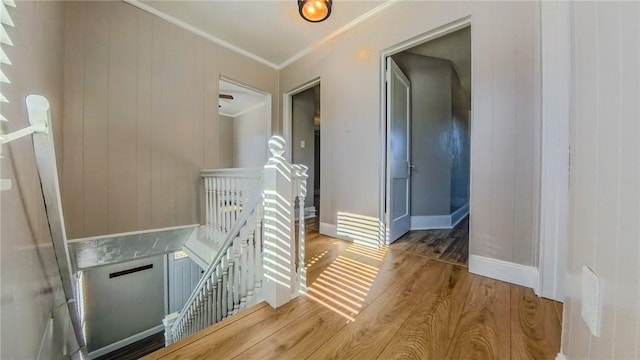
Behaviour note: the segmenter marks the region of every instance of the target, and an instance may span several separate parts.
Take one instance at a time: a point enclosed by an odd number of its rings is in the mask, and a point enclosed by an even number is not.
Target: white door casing
[[[387,142],[386,146],[387,182],[386,207],[388,230],[388,243],[393,242],[410,230],[410,112],[411,86],[408,79],[391,57],[387,57],[386,85],[387,93],[386,99],[387,105]]]

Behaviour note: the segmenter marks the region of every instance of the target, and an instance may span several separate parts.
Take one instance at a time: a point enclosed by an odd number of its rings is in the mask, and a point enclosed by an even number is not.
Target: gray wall
[[[84,289],[83,295],[85,310],[85,316],[84,323],[87,339],[88,350],[91,352],[162,324],[165,311],[164,264],[165,255],[118,264],[103,266],[84,271],[82,281]],[[121,276],[110,278],[109,274],[146,265],[152,264],[153,268]]]
[[[248,168],[263,167],[267,159],[267,143],[269,133],[267,127],[267,122],[265,119],[265,104],[234,117],[233,120],[233,141],[234,145],[233,160],[233,167],[242,168]]]
[[[219,160],[218,167],[223,168],[229,168],[234,167],[234,145],[236,144],[234,141],[234,118],[219,114],[218,116],[219,126],[218,146],[219,156]]]
[[[2,178],[11,180],[14,188],[0,193],[0,282],[1,286],[0,303],[0,359],[36,359],[42,343],[41,359],[58,359],[63,357],[63,349],[73,352],[76,348],[74,335],[60,330],[70,325],[59,274],[47,220],[30,136],[3,146],[3,157],[0,161]],[[30,94],[40,94],[46,96],[50,101],[54,135],[56,140],[56,154],[60,155],[61,143],[63,50],[64,4],[60,2],[26,2],[18,1],[16,7],[8,10],[16,26],[7,30],[15,46],[2,46],[14,65],[8,66],[2,65],[2,71],[10,80],[12,84],[2,84],[2,92],[10,102],[1,104],[1,113],[10,121],[1,124],[6,133],[18,130],[28,126],[25,97]],[[53,332],[48,332],[47,320],[54,317]]]
[[[467,90],[463,86],[463,84],[455,69],[451,73],[452,95],[452,111],[450,140],[451,154],[451,214],[469,202],[470,175],[470,131],[469,106],[470,102]]]
[[[470,205],[473,216],[470,225],[470,254],[527,265],[535,264],[538,245],[540,165],[540,26],[539,2],[496,2],[400,1],[342,35],[323,44],[280,71],[280,89],[285,93],[315,78],[322,78],[322,163],[321,224],[336,225],[338,211],[377,217],[381,214],[379,197],[384,187],[379,175],[384,163],[380,158],[380,145],[384,134],[380,131],[380,52],[404,41],[437,29],[453,21],[467,17],[474,19],[471,30],[473,61],[472,66],[473,150],[473,197]]]
[[[278,92],[278,74],[276,70],[214,43],[124,2],[69,2],[65,4],[66,16],[64,86],[64,127],[63,202],[68,234],[71,238],[196,223],[202,220],[201,180],[199,174],[202,168],[220,168],[218,106],[218,80],[222,74],[264,92],[274,94]],[[273,95],[272,118],[277,119],[277,97]]]
[[[562,352],[570,359],[640,359],[640,209],[640,66],[640,2],[577,2],[571,4],[571,15],[567,15],[567,21],[571,21],[573,66],[571,105],[571,155],[569,236],[566,283],[566,296],[563,320]],[[599,276],[603,306],[601,310],[601,337],[591,336],[581,316],[581,280],[582,266],[588,266]]]
[[[411,161],[415,167],[411,173],[411,216],[446,215],[450,213],[451,203],[451,153],[452,85],[452,67],[449,61],[403,52],[392,57],[411,81]]]
[[[292,97],[292,162],[295,164],[302,164],[308,166],[307,195],[305,201],[305,207],[314,206],[314,184],[315,176],[314,172],[315,166],[315,152],[314,117],[316,109],[315,100],[316,102],[316,94],[314,88],[310,88],[300,93],[296,94]],[[301,141],[305,141],[305,147],[301,149]]]

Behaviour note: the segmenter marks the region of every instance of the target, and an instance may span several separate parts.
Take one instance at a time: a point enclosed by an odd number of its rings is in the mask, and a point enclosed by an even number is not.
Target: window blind
[[[12,64],[5,51],[6,46],[14,46],[7,31],[7,27],[14,27],[14,24],[10,16],[9,8],[15,8],[16,4],[14,0],[0,0],[0,103],[8,103],[9,100],[3,90],[11,83],[9,79],[5,74],[3,70],[8,66]],[[8,121],[2,112],[1,107],[0,108],[0,121]]]

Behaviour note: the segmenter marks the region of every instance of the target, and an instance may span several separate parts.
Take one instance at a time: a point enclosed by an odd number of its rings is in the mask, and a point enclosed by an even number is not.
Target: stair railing
[[[263,214],[261,185],[248,200],[243,202],[243,207],[233,224],[228,230],[223,244],[220,250],[216,255],[177,317],[165,323],[166,331],[165,336],[166,343],[170,344],[209,326],[255,303],[261,296],[262,270],[262,222]]]
[[[263,168],[234,168],[232,169],[221,169],[205,170],[201,171],[201,176],[203,180],[205,205],[205,234],[209,239],[218,242],[231,229],[238,217],[250,195],[257,192],[262,183]]]
[[[307,168],[302,165],[292,165],[283,156],[285,145],[284,139],[276,135],[268,142],[272,156],[263,169],[237,169],[207,170],[202,172],[205,189],[205,216],[214,241],[219,235],[225,240],[180,313],[167,316],[164,321],[166,344],[168,345],[207,327],[264,299],[269,305],[276,308],[288,302],[306,288],[306,273],[304,263],[305,231],[304,224],[304,202],[307,184]],[[297,198],[300,221],[297,245],[294,216]]]

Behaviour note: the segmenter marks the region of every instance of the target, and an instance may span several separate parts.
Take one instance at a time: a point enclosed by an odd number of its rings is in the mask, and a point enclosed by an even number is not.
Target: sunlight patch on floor
[[[356,321],[357,316],[365,305],[365,300],[378,273],[387,251],[387,246],[379,249],[374,249],[357,244],[351,244],[319,276],[308,288],[305,294],[306,297],[344,317],[349,322]],[[307,267],[316,262],[327,253],[326,251],[308,260]]]

